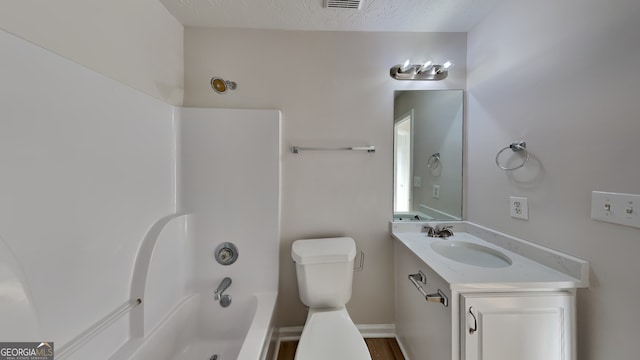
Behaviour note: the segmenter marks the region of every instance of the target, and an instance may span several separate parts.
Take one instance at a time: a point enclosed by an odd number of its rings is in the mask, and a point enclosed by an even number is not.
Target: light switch
[[[432,190],[432,194],[433,198],[439,199],[440,195],[440,186],[438,185],[433,185]]]
[[[640,195],[594,191],[593,190],[591,204],[591,218],[597,220],[640,228]]]

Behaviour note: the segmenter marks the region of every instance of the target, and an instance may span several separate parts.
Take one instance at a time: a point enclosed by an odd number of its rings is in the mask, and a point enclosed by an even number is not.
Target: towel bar
[[[370,153],[375,152],[375,146],[346,147],[330,148],[322,147],[311,147],[291,146],[291,153],[297,154],[301,151],[340,151],[345,150],[362,151],[366,151]]]
[[[422,271],[417,272],[419,273],[413,274],[409,274],[408,277],[413,284],[424,297],[427,302],[440,302],[443,306],[448,307],[449,300],[445,293],[438,289],[437,288],[437,292],[433,294],[428,294],[425,290],[419,283],[419,281],[426,285],[427,282],[426,277]]]

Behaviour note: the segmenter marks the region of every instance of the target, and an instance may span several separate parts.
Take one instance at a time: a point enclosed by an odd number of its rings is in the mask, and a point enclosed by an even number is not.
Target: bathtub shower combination
[[[271,323],[277,295],[275,292],[255,294],[234,300],[234,304],[226,309],[222,309],[213,302],[211,294],[201,294],[193,295],[182,302],[157,326],[132,354],[117,354],[111,359],[154,360],[169,359],[173,360],[212,359],[223,360],[242,359],[246,360],[265,359],[269,350],[272,325]]]
[[[193,359],[242,360],[264,359],[269,351],[278,285],[280,198],[280,111],[274,110],[211,109],[185,108],[169,105],[22,39],[0,30],[1,64],[0,105],[4,113],[0,138],[0,164],[9,171],[3,174],[0,189],[0,309],[0,340],[5,341],[53,341],[56,360],[114,359],[167,360]],[[34,83],[56,84],[45,91],[32,87]]]
[[[274,325],[273,321],[278,291],[266,289],[256,292],[254,288],[255,284],[249,284],[242,268],[233,271],[233,266],[224,267],[218,265],[218,272],[225,272],[229,275],[214,283],[210,282],[212,286],[183,297],[167,313],[160,310],[159,295],[164,292],[163,280],[152,274],[162,271],[159,267],[161,263],[152,256],[162,254],[161,248],[176,239],[166,235],[172,233],[171,228],[185,225],[196,232],[198,228],[196,215],[184,215],[173,218],[165,224],[153,246],[158,247],[149,260],[148,271],[141,276],[134,276],[134,287],[138,286],[137,281],[145,283],[143,292],[147,294],[147,303],[134,304],[129,313],[129,325],[132,336],[108,359],[113,360],[186,360],[197,359],[223,360],[242,359],[246,360],[265,359],[274,351],[272,339]],[[185,242],[192,245],[194,249],[199,246],[189,235]],[[82,350],[68,358],[81,358]],[[152,322],[155,315],[161,316],[156,325]],[[250,244],[244,254],[251,258]],[[141,250],[149,243],[145,241]],[[238,261],[240,265],[249,261]],[[143,262],[144,256],[137,259]],[[231,275],[239,280],[233,281]],[[214,263],[213,256],[209,262]],[[235,256],[239,260],[243,257]]]
[[[219,110],[206,109],[180,109],[180,206],[186,214],[171,216],[159,223],[143,241],[136,263],[131,292],[133,298],[145,299],[143,305],[132,309],[130,318],[131,338],[109,359],[116,360],[189,360],[193,359],[246,360],[266,359],[272,345],[273,322],[277,296],[279,197],[279,137],[280,115],[278,111]],[[167,289],[167,282],[175,268],[171,258],[180,251],[184,255],[183,280],[175,277],[170,288],[185,289],[186,296],[176,296],[175,290]],[[240,216],[253,219],[252,226],[236,226]],[[259,185],[249,180],[241,181],[237,179],[252,179],[255,171],[262,173]],[[229,159],[224,150],[231,147],[238,148],[233,159]],[[205,167],[198,161],[204,154],[211,166]],[[235,173],[230,177],[219,170],[229,168]],[[173,307],[163,299],[168,296],[174,298]],[[230,201],[221,201],[221,188]],[[261,268],[258,275],[249,268]],[[175,246],[176,241],[183,244],[182,248]],[[244,140],[239,144],[237,138],[242,136]],[[259,138],[248,133],[260,134]],[[225,132],[215,131],[222,127]]]

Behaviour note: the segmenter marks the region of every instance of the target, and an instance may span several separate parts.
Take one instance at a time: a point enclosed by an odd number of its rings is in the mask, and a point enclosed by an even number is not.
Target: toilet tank
[[[334,238],[310,239],[293,241],[292,250],[292,257],[296,264],[296,272],[300,299],[306,305],[312,308],[332,308],[345,306],[351,297],[354,261],[356,253],[355,241],[348,237]]]

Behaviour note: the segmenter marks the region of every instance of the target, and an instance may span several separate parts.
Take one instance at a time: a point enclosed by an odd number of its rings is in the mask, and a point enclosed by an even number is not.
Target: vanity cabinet
[[[576,289],[588,286],[588,262],[505,235],[490,232],[469,223],[459,223],[447,241],[426,236],[417,225],[393,223],[395,263],[396,334],[407,360],[575,360]],[[474,256],[499,254],[503,262],[486,262],[479,265],[470,265],[475,258],[454,257],[453,250],[469,251]],[[434,301],[438,295],[447,296],[447,306]],[[499,247],[474,235],[479,234],[505,246]],[[449,252],[437,252],[443,244],[450,244]],[[473,251],[487,248],[481,255]],[[517,253],[506,249],[515,249]]]
[[[571,360],[574,346],[572,338],[574,313],[574,295],[569,292],[524,292],[520,293],[480,293],[474,294],[462,293],[460,307],[460,326],[461,358],[465,360],[479,360],[483,359],[500,360],[540,360]]]
[[[395,245],[396,334],[408,360],[574,360],[574,350],[575,294],[569,291],[476,292],[451,290],[450,285],[413,253],[397,241]],[[408,278],[408,275],[422,272],[426,278],[426,284],[420,283],[428,294],[441,290],[449,300],[447,308],[438,302],[427,302]]]

